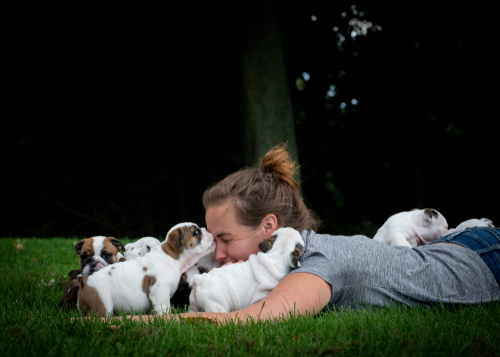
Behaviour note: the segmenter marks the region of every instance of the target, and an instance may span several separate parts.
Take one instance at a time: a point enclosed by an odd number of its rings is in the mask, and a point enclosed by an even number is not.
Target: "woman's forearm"
[[[297,273],[285,277],[268,296],[262,301],[239,311],[228,313],[200,312],[196,313],[188,313],[156,316],[154,315],[132,316],[127,316],[127,318],[137,322],[142,321],[148,323],[158,318],[166,320],[174,319],[178,321],[191,318],[206,318],[221,323],[234,322],[245,323],[250,319],[254,321],[275,320],[287,319],[292,315],[296,316],[306,314],[313,315],[319,313],[326,305],[332,296],[331,286],[322,279],[314,275],[306,273]],[[121,320],[120,316],[117,320]]]

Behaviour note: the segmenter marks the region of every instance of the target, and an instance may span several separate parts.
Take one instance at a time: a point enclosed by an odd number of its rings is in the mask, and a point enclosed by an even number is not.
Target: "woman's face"
[[[262,242],[270,237],[269,229],[263,224],[256,229],[252,229],[237,222],[233,205],[230,201],[221,205],[209,207],[206,212],[206,218],[207,230],[214,235],[216,241],[215,260],[225,263],[233,263],[241,260],[246,261],[251,254],[256,254],[260,251],[258,245]]]

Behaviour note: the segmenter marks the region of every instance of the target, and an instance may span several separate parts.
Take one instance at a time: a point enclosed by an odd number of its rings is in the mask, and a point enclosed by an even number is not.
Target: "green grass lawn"
[[[500,302],[478,306],[466,306],[459,308],[411,308],[405,307],[381,309],[377,311],[333,312],[314,317],[293,318],[280,322],[218,325],[199,322],[184,323],[157,321],[150,325],[127,321],[115,332],[99,320],[85,322],[70,319],[81,316],[78,311],[60,311],[57,306],[69,270],[78,268],[77,257],[73,248],[79,239],[0,239],[0,356],[29,356],[33,355],[74,356],[78,355],[91,356],[135,355],[142,356],[176,355],[207,356],[256,355],[262,356],[277,355],[309,355],[318,356],[337,355],[426,356],[431,355],[500,356]],[[22,244],[25,249],[17,249],[17,244]]]

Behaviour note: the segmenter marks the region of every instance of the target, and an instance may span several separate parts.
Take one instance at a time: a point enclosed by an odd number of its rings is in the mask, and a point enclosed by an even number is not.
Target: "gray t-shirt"
[[[476,252],[453,244],[439,244],[422,246],[414,248],[388,246],[361,235],[348,237],[317,234],[312,231],[301,231],[305,244],[303,255],[300,261],[301,266],[289,273],[311,273],[321,278],[332,286],[332,297],[326,307],[334,308],[344,307],[353,309],[372,306],[388,306],[394,302],[410,305],[421,305],[437,303],[470,304],[484,303],[499,299],[500,289],[489,269]]]

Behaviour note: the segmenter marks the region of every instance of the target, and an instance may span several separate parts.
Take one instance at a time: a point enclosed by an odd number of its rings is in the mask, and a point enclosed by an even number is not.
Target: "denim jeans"
[[[498,285],[500,285],[500,228],[480,227],[472,227],[464,230],[452,233],[437,240],[429,244],[444,243],[453,243],[471,249],[477,253],[486,264],[492,273]]]

